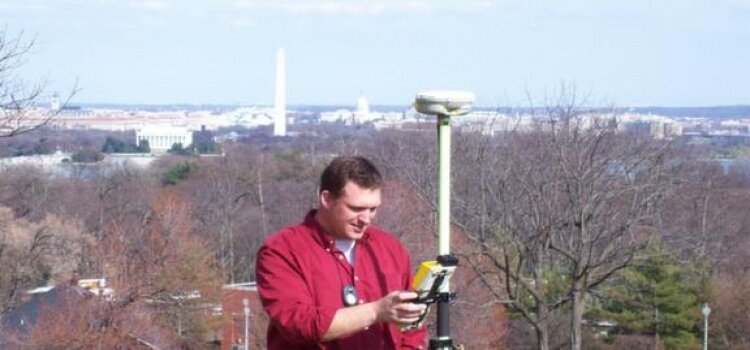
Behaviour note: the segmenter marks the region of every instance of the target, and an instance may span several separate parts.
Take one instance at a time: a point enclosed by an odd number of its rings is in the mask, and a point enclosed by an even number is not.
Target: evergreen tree
[[[104,144],[102,147],[102,152],[107,153],[118,153],[120,150],[122,141],[121,141],[110,136],[107,136]]]
[[[137,148],[139,153],[150,153],[151,151],[149,141],[145,139],[143,139],[139,141],[138,146]]]
[[[193,132],[193,142],[192,147],[200,154],[216,154],[221,153],[221,149],[218,143],[214,141],[212,132],[205,130]]]
[[[72,154],[71,159],[73,162],[86,163],[92,163],[100,161],[104,158],[103,154],[95,149],[89,148],[84,148],[79,150]]]
[[[178,155],[190,155],[194,152],[192,146],[190,146],[186,148],[181,144],[183,143],[174,143],[170,149],[169,148],[168,153]]]
[[[174,185],[186,178],[191,171],[195,168],[195,165],[187,162],[184,162],[176,165],[166,172],[162,177],[162,185]]]
[[[104,145],[102,147],[102,152],[107,153],[145,153],[150,152],[150,148],[145,152],[141,150],[140,143],[137,147],[134,143],[127,142],[117,138],[110,136],[108,136],[105,141]],[[147,145],[149,143],[144,140],[140,142],[146,142]]]
[[[700,320],[699,305],[695,292],[686,282],[681,266],[675,263],[659,244],[654,244],[649,249],[649,258],[642,262],[620,272],[618,276],[609,286],[604,288],[605,300],[600,307],[593,310],[589,315],[591,319],[615,321],[617,325],[617,333],[630,334],[646,334],[655,336],[655,342],[663,342],[666,349],[696,349],[700,347],[698,339],[694,331],[697,324]]]

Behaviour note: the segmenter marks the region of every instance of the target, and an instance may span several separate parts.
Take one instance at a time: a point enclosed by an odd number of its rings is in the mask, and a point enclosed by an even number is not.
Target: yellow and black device
[[[451,293],[448,288],[450,279],[456,268],[458,262],[457,258],[451,255],[438,256],[438,260],[424,261],[421,263],[414,278],[412,285],[413,289],[419,296],[411,302],[416,303],[421,303],[429,305],[441,301],[449,301],[455,298],[455,292]],[[400,325],[402,330],[410,330],[420,327],[426,315],[429,311],[429,308],[420,318],[419,320],[413,323]]]

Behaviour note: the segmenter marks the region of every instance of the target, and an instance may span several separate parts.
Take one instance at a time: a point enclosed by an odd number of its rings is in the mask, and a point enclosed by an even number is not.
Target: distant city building
[[[339,122],[345,122],[350,121],[353,117],[353,112],[349,110],[345,109],[338,109],[338,110],[326,112],[321,112],[319,118],[321,122],[326,122],[330,123]]]
[[[499,132],[503,132],[511,130],[518,130],[523,127],[530,128],[530,123],[533,119],[529,118],[511,118],[510,116],[492,111],[474,111],[465,115],[454,118],[454,123],[458,129],[463,132],[479,132],[485,135],[492,136]],[[521,122],[525,122],[529,125],[522,125]]]
[[[750,125],[747,120],[725,120],[719,122],[719,126],[724,129],[728,130],[732,130],[738,134],[750,134]]]
[[[683,135],[683,130],[682,126],[678,123],[670,121],[658,120],[651,122],[650,129],[651,136],[657,139],[668,139]]]
[[[56,93],[54,93],[51,98],[50,101],[50,110],[54,112],[59,111],[61,108],[60,96]]]
[[[147,140],[152,153],[164,153],[170,149],[176,144],[180,144],[184,147],[187,147],[193,143],[192,135],[192,131],[183,126],[161,125],[151,125],[142,127],[140,130],[136,130],[136,139],[135,141],[137,145],[143,140]]]
[[[47,127],[58,129],[125,131],[137,132],[136,143],[145,138],[156,155],[168,151],[176,142],[187,148],[192,142],[192,131],[204,129],[215,131],[217,143],[240,139],[242,130],[221,130],[237,127],[252,128],[264,127],[273,129],[273,135],[290,135],[286,125],[293,123],[292,116],[296,116],[299,123],[309,124],[328,123],[343,125],[367,125],[376,130],[387,129],[422,130],[425,123],[434,124],[434,117],[419,114],[412,108],[381,110],[372,107],[364,95],[359,96],[354,107],[343,108],[319,106],[301,110],[287,110],[285,91],[284,51],[280,48],[277,54],[276,97],[274,106],[248,106],[220,108],[180,106],[141,109],[113,107],[99,108],[62,106],[57,95],[52,96],[48,106],[36,106],[28,109],[18,126],[32,126],[45,122],[54,113]],[[750,116],[739,115],[735,118],[718,118],[701,114],[690,116],[660,115],[653,111],[640,112],[633,108],[625,110],[595,111],[578,115],[575,126],[585,129],[606,125],[616,125],[618,132],[631,132],[663,139],[684,138],[689,142],[724,144],[750,144]],[[458,132],[477,132],[490,136],[509,131],[526,132],[541,128],[546,131],[557,126],[560,119],[531,110],[501,111],[477,108],[469,114],[451,119]],[[16,157],[0,161],[0,168],[21,164],[33,164],[65,175],[72,166],[57,156]],[[125,162],[140,166],[147,164],[155,158],[142,155],[116,156],[112,155],[105,158],[102,164],[109,162],[119,164]],[[0,124],[0,133],[11,130],[10,126]],[[236,131],[233,135],[221,136],[231,131]],[[53,108],[61,108],[52,113]]]
[[[374,121],[372,119],[377,119],[377,115],[374,115],[370,110],[369,103],[366,97],[363,95],[358,98],[357,102],[357,106],[356,110],[354,114],[354,124],[360,124]]]
[[[369,103],[367,99],[364,95],[362,95],[358,98],[357,103],[357,113],[367,116],[370,112]]]

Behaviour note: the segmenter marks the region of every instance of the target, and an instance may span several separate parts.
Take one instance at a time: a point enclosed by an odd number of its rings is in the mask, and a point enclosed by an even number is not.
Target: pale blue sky
[[[63,92],[77,80],[81,90],[73,102],[126,103],[191,103],[270,104],[273,100],[275,50],[282,47],[286,50],[288,102],[294,104],[354,104],[361,92],[374,104],[408,104],[418,90],[432,88],[473,90],[480,106],[523,106],[527,92],[536,100],[552,93],[563,81],[589,96],[591,104],[685,106],[750,104],[750,0],[322,0],[0,0],[0,21],[12,35],[23,30],[26,36],[36,36],[37,43],[21,72],[30,80],[48,77],[51,89]]]

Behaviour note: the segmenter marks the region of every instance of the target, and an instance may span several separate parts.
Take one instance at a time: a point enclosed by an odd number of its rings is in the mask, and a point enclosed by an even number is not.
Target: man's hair
[[[383,181],[381,175],[376,167],[370,161],[363,157],[359,156],[341,156],[333,159],[322,173],[320,183],[320,193],[327,191],[335,198],[340,197],[347,182],[350,181],[359,186],[366,189],[377,189],[382,187]]]

